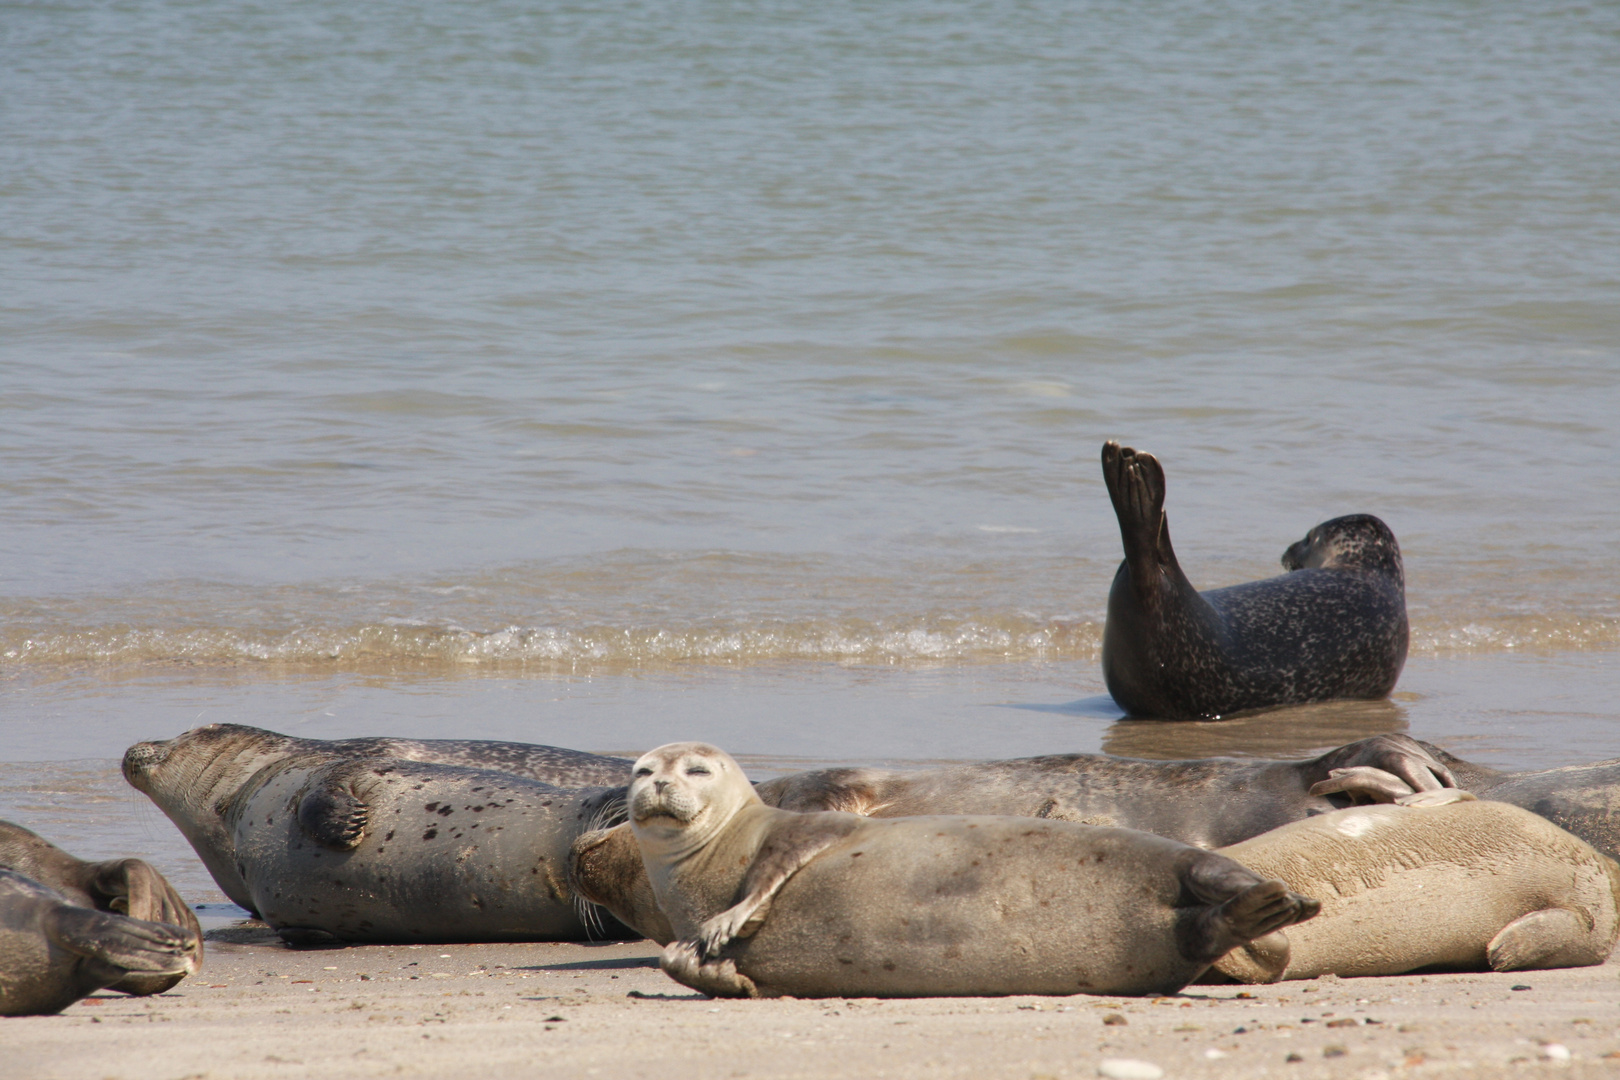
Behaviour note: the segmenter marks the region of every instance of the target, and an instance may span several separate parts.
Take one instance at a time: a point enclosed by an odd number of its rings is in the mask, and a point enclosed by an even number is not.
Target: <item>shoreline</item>
[[[1068,997],[710,1000],[659,972],[653,942],[355,946],[293,950],[261,924],[248,922],[209,931],[204,968],[165,995],[139,999],[102,991],[54,1016],[0,1020],[13,1075],[49,1080],[424,1076],[484,1078],[512,1070],[518,1075],[631,1077],[1013,1077],[1022,1080],[1067,1080],[1097,1076],[1105,1058],[1152,1063],[1165,1077],[1232,1078],[1271,1075],[1294,1078],[1614,1076],[1620,1069],[1620,959],[1594,967],[1511,973],[1432,974],[1350,979],[1331,977],[1264,986],[1194,985],[1169,998]]]

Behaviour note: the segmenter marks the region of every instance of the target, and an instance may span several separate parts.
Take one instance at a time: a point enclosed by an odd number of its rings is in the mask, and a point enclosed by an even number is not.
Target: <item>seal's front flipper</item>
[[[757,986],[746,976],[739,973],[732,960],[702,960],[698,943],[687,941],[674,941],[665,948],[660,958],[660,968],[677,981],[712,997],[760,997]]]
[[[864,819],[855,815],[835,812],[824,812],[787,817],[759,849],[747,870],[733,906],[704,922],[699,929],[697,939],[705,957],[713,957],[733,938],[750,936],[762,925],[774,896],[791,876],[829,846],[846,837],[862,825]]]
[[[1548,908],[1526,914],[1510,923],[1491,940],[1487,947],[1487,957],[1492,970],[1503,972],[1508,971],[1596,965],[1605,962],[1609,951],[1604,942],[1596,942],[1592,927],[1576,913],[1562,908]]]
[[[299,825],[306,834],[324,846],[338,850],[351,850],[359,845],[364,835],[369,816],[368,807],[350,789],[342,771],[327,774],[313,785],[299,802],[297,812]]]
[[[198,954],[196,943],[188,931],[180,927],[130,918],[86,908],[64,905],[50,913],[46,927],[47,937],[59,948],[89,960],[104,978],[100,985],[110,985],[129,972],[160,974],[186,974],[196,970]]]

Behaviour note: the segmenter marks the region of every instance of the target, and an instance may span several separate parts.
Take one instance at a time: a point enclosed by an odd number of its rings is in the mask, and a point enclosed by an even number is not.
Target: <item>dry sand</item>
[[[709,1000],[669,980],[657,968],[653,943],[370,946],[294,951],[253,923],[211,932],[205,968],[166,995],[140,999],[102,992],[54,1017],[0,1020],[0,1076],[44,1080],[244,1080],[293,1077],[642,1077],[675,1078],[862,1077],[1094,1078],[1109,1058],[1152,1063],[1167,1077],[1591,1077],[1620,1075],[1620,965],[1507,975],[1472,974],[1297,982],[1268,987],[1195,986],[1170,999],[1100,997],[879,1000]]]

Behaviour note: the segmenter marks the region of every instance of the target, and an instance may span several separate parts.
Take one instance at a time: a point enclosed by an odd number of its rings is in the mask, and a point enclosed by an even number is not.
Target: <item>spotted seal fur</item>
[[[1282,576],[1200,593],[1187,580],[1172,549],[1165,510],[1165,473],[1156,458],[1110,441],[1102,449],[1102,470],[1120,527],[1125,556],[1110,590],[1102,651],[1105,682],[1115,701],[1131,716],[1165,720],[1210,719],[1262,708],[1343,698],[1381,699],[1393,691],[1405,661],[1409,635],[1404,596],[1404,572],[1397,540],[1382,520],[1367,514],[1339,517],[1317,525],[1284,552]]]

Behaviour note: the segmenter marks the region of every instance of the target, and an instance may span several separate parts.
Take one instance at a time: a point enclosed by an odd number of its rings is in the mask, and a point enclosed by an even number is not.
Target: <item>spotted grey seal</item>
[[[136,919],[75,904],[60,892],[15,871],[0,868],[0,1016],[52,1014],[96,990],[115,985],[137,974],[152,978],[183,977],[196,969],[199,961],[199,937],[188,928]]]
[[[1336,518],[1317,525],[1284,552],[1281,563],[1290,572],[1275,578],[1199,593],[1184,576],[1172,549],[1165,510],[1164,470],[1153,456],[1109,441],[1102,450],[1102,471],[1119,521],[1125,556],[1110,590],[1102,651],[1105,682],[1112,697],[1129,715],[1157,719],[1210,719],[1254,709],[1342,698],[1382,698],[1392,692],[1404,663],[1409,643],[1402,562],[1395,536],[1379,518],[1363,514]]]
[[[335,740],[302,739],[244,725],[214,724],[193,729],[169,740],[137,743],[126,751],[122,768],[127,782],[153,799],[192,845],[221,890],[237,905],[256,912],[250,892],[236,865],[234,842],[224,819],[224,803],[263,770],[277,768],[296,756],[310,764],[389,760],[493,770],[560,788],[606,787],[627,784],[632,761],[542,745],[480,740],[412,740],[382,737]],[[322,805],[318,794],[306,813],[316,816]],[[342,799],[335,794],[327,810],[337,813]]]
[[[12,870],[54,890],[71,903],[148,922],[167,923],[188,931],[195,940],[196,961],[200,964],[203,954],[202,931],[195,914],[159,871],[140,859],[125,858],[93,862],[78,859],[19,825],[0,820],[0,869]],[[134,971],[110,986],[114,990],[137,995],[157,994],[171,988],[186,976],[184,972],[156,974]]]
[[[836,812],[800,814],[765,806],[729,755],[707,744],[677,742],[638,758],[629,793],[630,821],[658,902],[678,936],[662,953],[662,969],[687,985],[715,995],[886,996],[1175,992],[1238,944],[1310,917],[1317,903],[1216,854],[1141,832],[1021,818],[942,816],[877,820]]]
[[[841,810],[868,816],[895,817],[928,814],[983,814],[1049,818],[1135,829],[1210,848],[1236,842],[1307,816],[1343,807],[1356,800],[1383,801],[1383,782],[1357,770],[1376,769],[1378,777],[1397,776],[1406,791],[1435,790],[1455,783],[1446,766],[1426,746],[1404,735],[1385,735],[1359,740],[1304,761],[1221,758],[1159,762],[1094,754],[1068,754],[955,765],[911,771],[870,768],[836,768],[795,773],[757,785],[765,804],[796,811]]]
[[[1241,982],[1397,974],[1421,968],[1506,971],[1603,964],[1620,934],[1620,865],[1540,816],[1502,802],[1477,800],[1468,792],[1448,790],[1399,797],[1396,803],[1347,809],[1301,821],[1220,850],[1250,868],[1323,898],[1321,914],[1309,923],[1258,938],[1217,961],[1216,970]]]
[[[578,833],[614,820],[622,811],[621,789],[598,786],[561,787],[507,772],[362,754],[346,755],[321,742],[314,749],[253,729],[200,729],[166,742],[136,744],[125,755],[124,774],[176,823],[232,900],[261,916],[288,942],[570,940],[620,930],[591,924],[594,913],[576,903],[566,877],[568,846]]]

